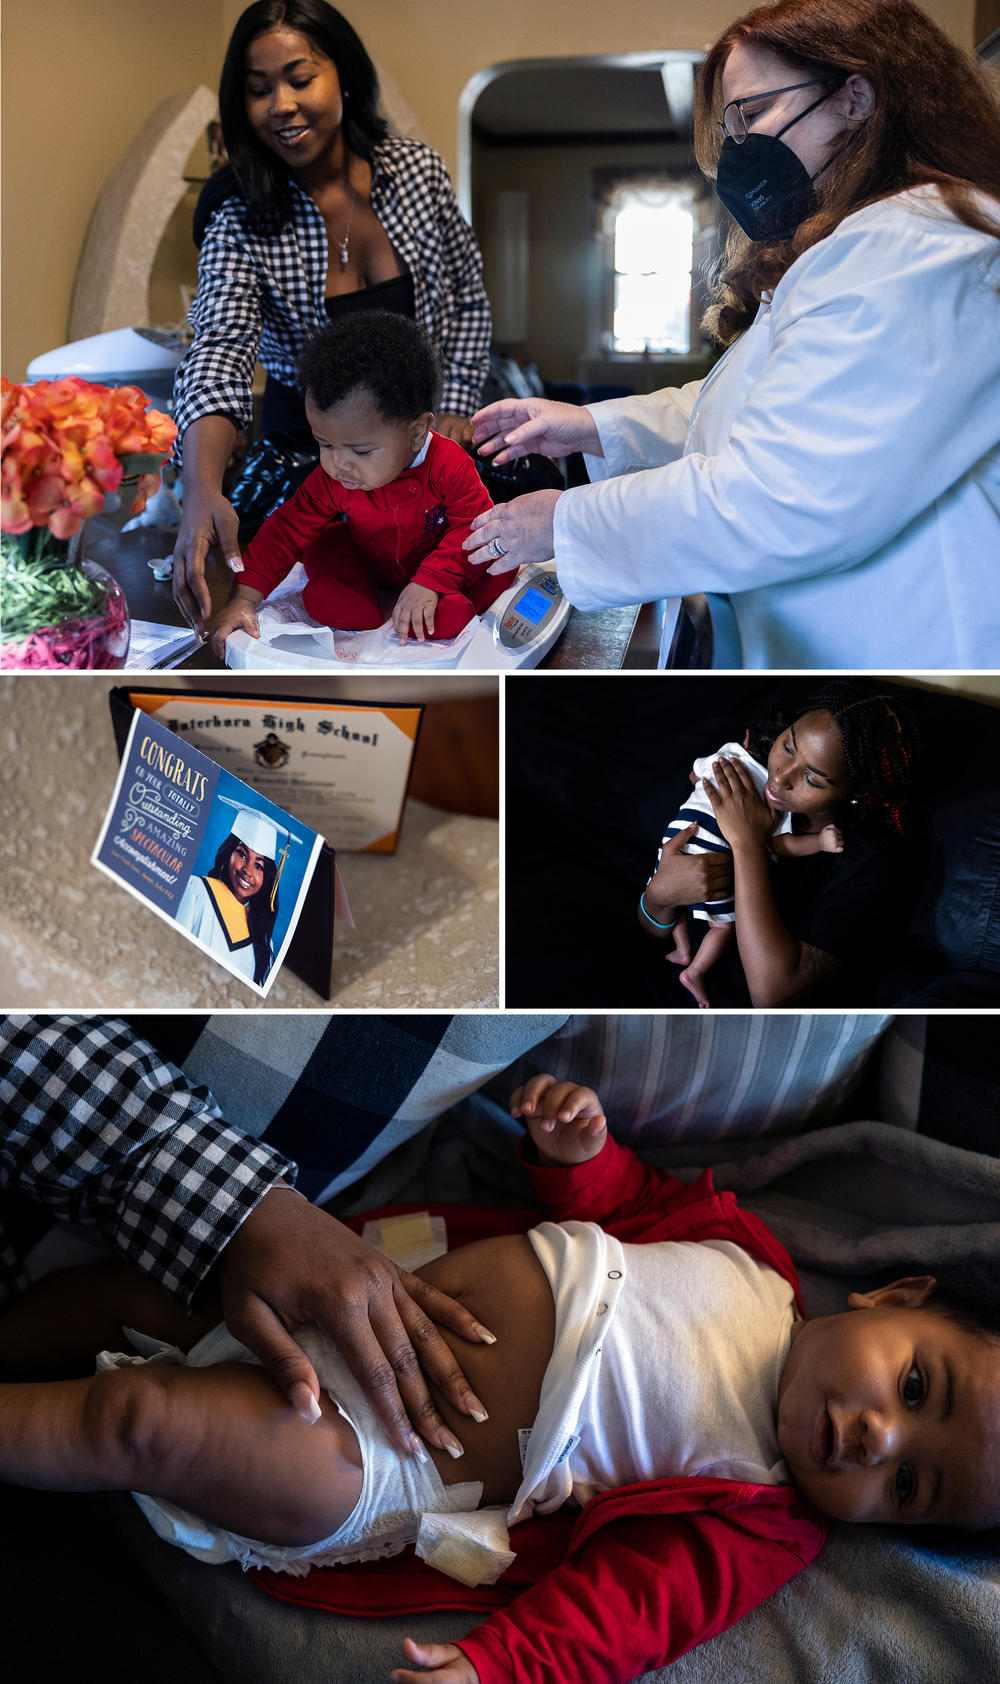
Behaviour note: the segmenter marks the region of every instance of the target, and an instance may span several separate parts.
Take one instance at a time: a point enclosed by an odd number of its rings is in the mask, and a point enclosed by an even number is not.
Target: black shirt
[[[908,850],[872,827],[861,825],[856,828],[844,827],[845,847],[843,854],[821,852],[799,858],[770,861],[770,876],[778,912],[790,933],[802,942],[840,960],[843,968],[822,991],[809,996],[809,1004],[859,1006],[869,998],[865,981],[880,971],[907,921],[913,894],[912,869]],[[746,1006],[752,1004],[734,934],[725,954],[704,979],[712,1006]],[[671,1005],[691,1005],[691,996],[677,984],[674,966],[664,965],[666,991]],[[700,942],[707,924],[692,918],[693,944]]]
[[[315,452],[314,440],[305,415],[303,396],[296,386],[285,384],[268,375],[262,403],[261,437],[278,439],[301,451]],[[350,292],[327,296],[324,302],[328,320],[333,321],[367,310],[382,309],[415,319],[415,297],[413,276],[409,271],[380,283]]]

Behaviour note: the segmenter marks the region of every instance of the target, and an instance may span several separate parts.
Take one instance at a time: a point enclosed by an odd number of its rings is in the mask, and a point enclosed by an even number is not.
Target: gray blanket
[[[999,1681],[1000,1554],[995,1535],[932,1535],[924,1530],[836,1525],[819,1560],[738,1625],[659,1672],[642,1675],[647,1684],[943,1684]],[[676,1144],[643,1154],[687,1180],[712,1163],[718,1185],[736,1190],[743,1204],[764,1218],[796,1259],[811,1314],[843,1308],[848,1292],[876,1273],[1000,1257],[1000,1161],[879,1123],[857,1122],[782,1140]],[[242,1684],[385,1684],[406,1634],[434,1642],[456,1638],[478,1621],[467,1615],[444,1614],[404,1620],[354,1621],[279,1604],[263,1596],[234,1568],[209,1571],[153,1538],[128,1499],[114,1499],[116,1519],[145,1558],[163,1592],[227,1681]],[[528,1202],[528,1188],[513,1156],[520,1131],[489,1098],[477,1094],[380,1165],[335,1206],[340,1214],[397,1201],[435,1200],[497,1204]]]

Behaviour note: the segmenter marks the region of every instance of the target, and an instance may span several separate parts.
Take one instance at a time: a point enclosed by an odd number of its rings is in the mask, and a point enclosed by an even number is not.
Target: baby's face
[[[851,1296],[849,1312],[798,1323],[779,1386],[778,1440],[795,1485],[818,1510],[838,1519],[862,1522],[947,1524],[976,1527],[998,1524],[1000,1508],[1000,1341],[980,1338],[921,1305],[928,1291],[924,1279]]]
[[[308,394],[305,400],[306,415],[320,452],[320,464],[325,473],[348,489],[369,491],[385,486],[399,477],[420,449],[432,419],[430,411],[411,422],[390,420],[378,413],[368,394],[359,388],[342,402],[324,411],[317,409]]]

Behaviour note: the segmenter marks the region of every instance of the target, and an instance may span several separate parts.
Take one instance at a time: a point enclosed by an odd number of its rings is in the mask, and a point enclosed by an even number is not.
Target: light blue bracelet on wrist
[[[668,924],[663,924],[652,918],[645,906],[644,901],[644,890],[640,896],[640,907],[644,915],[651,924],[658,929],[666,931],[672,929],[679,920],[675,920]]]

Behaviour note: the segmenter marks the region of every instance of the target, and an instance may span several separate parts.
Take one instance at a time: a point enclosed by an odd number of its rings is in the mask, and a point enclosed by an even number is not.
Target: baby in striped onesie
[[[765,801],[769,770],[739,744],[730,741],[714,754],[696,759],[692,767],[693,790],[663,835],[656,863],[671,837],[697,823],[698,828],[682,847],[684,853],[732,852],[721,831],[706,784],[711,781],[714,762],[720,759],[737,760],[746,768],[758,793]],[[736,916],[733,896],[726,899],[694,904],[688,909],[695,918],[708,922],[709,927],[692,958],[690,927],[686,917],[678,918],[674,931],[674,951],[667,956],[671,962],[683,966],[679,980],[701,1007],[707,1008],[710,1002],[703,983],[707,974],[718,961],[729,942]],[[793,812],[787,809],[776,813],[776,822],[768,848],[775,859],[801,857],[819,852],[843,852],[843,833],[832,822],[815,833],[793,833]]]

